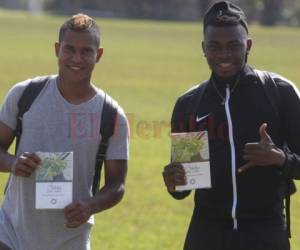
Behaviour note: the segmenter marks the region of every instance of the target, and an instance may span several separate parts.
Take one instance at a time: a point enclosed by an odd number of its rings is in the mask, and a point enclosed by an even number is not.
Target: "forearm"
[[[108,186],[105,185],[105,186],[98,191],[94,197],[89,200],[89,204],[91,211],[92,214],[98,213],[102,211],[110,208],[116,205],[120,202],[124,195],[125,191],[125,185],[123,184],[115,183],[117,184],[112,184]]]
[[[0,172],[11,172],[12,166],[15,160],[15,156],[10,154],[5,150],[1,147],[0,148]]]

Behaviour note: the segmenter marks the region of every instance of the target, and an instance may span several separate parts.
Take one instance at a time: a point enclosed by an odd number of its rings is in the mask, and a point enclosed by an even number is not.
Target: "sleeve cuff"
[[[189,195],[191,191],[185,191],[181,192],[169,192],[172,197],[178,200],[179,200],[183,199]]]
[[[294,179],[300,179],[300,158],[298,155],[284,151],[284,153],[286,157],[284,164],[279,168],[281,169],[283,176],[284,174],[285,178]]]

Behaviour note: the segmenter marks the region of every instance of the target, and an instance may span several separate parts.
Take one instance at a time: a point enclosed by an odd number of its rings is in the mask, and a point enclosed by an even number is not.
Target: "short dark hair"
[[[207,11],[204,17],[203,23],[204,27],[204,33],[208,25],[217,26],[227,26],[242,25],[243,27],[246,31],[248,34],[248,27],[246,18],[245,14],[242,9],[238,6],[229,1],[221,1],[212,5]]]
[[[67,30],[69,30],[77,32],[89,32],[93,34],[94,36],[97,47],[101,46],[100,45],[100,30],[94,19],[87,15],[81,13],[77,13],[79,14],[74,15],[69,19],[60,27],[59,34],[59,42],[61,43]]]

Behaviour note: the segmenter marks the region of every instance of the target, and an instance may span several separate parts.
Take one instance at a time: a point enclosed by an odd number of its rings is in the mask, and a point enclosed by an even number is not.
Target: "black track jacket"
[[[273,73],[272,77],[276,82],[280,95],[281,103],[277,113],[268,98],[258,77],[247,64],[241,73],[240,79],[236,87],[231,83],[225,84],[216,82],[214,87],[210,78],[196,112],[189,113],[186,117],[189,101],[197,92],[197,86],[191,89],[178,99],[173,111],[171,124],[172,132],[186,132],[208,130],[212,189],[199,189],[195,191],[195,207],[192,221],[228,221],[234,229],[257,221],[266,223],[270,225],[279,225],[284,223],[283,210],[284,206],[283,197],[287,177],[300,179],[300,97],[298,91],[290,81]],[[267,131],[278,148],[282,148],[285,142],[290,150],[285,150],[287,159],[283,167],[271,166],[258,166],[241,173],[236,172],[238,168],[247,162],[242,158],[244,145],[249,142],[256,142],[260,141],[259,128],[264,122],[268,124]],[[170,194],[177,199],[182,199],[191,192],[177,192]]]

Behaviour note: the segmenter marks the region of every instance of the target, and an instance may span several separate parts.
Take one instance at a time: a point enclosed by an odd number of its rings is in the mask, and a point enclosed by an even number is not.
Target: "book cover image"
[[[36,182],[67,181],[72,181],[73,177],[73,173],[72,152],[62,152],[46,153],[38,152],[37,154],[41,159],[42,161],[36,173]]]
[[[37,155],[41,158],[41,163],[36,172],[35,195],[35,203],[36,209],[62,209],[66,206],[72,202],[73,194],[73,152],[37,152]]]
[[[207,131],[199,131],[201,132],[179,133],[175,133],[171,135],[172,141],[172,162],[180,162],[182,163],[187,162],[194,162],[209,161],[209,153],[208,140]]]
[[[198,131],[200,132],[179,133],[175,133],[171,134],[171,156],[172,162],[176,162],[181,163],[185,171],[186,175],[187,184],[185,185],[176,186],[175,189],[178,191],[197,189],[211,188],[210,162],[209,161],[209,147],[208,136],[207,131]]]

